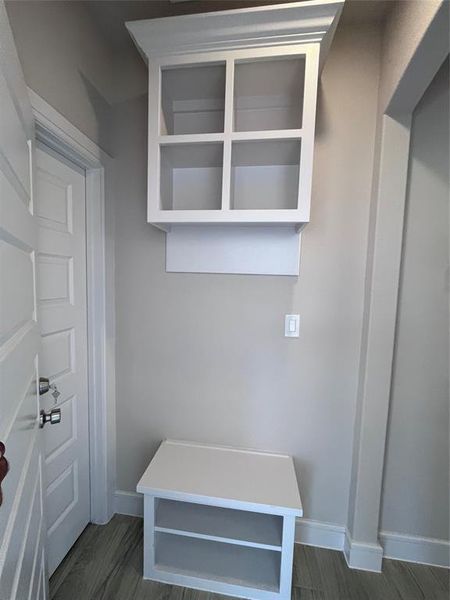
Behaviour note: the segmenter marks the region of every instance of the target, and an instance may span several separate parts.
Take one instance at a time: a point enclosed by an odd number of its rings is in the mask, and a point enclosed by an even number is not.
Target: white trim
[[[376,564],[381,565],[382,548],[379,541],[380,513],[391,389],[394,346],[395,342],[399,283],[410,145],[410,129],[413,110],[441,65],[449,47],[448,35],[442,35],[437,39],[436,32],[448,31],[447,2],[436,2],[436,14],[430,22],[421,24],[423,30],[417,40],[408,63],[395,82],[388,107],[380,106],[381,132],[379,154],[374,166],[375,199],[371,217],[367,257],[363,331],[360,352],[359,383],[354,431],[352,472],[345,555],[351,567],[378,571]]]
[[[442,1],[423,36],[417,49],[401,76],[393,95],[388,101],[386,112],[392,116],[412,113],[440,67],[449,53],[449,11],[448,2]]]
[[[113,291],[114,282],[111,277],[113,270],[108,262],[112,260],[113,252],[106,253],[105,218],[105,175],[112,168],[112,159],[93,142],[32,90],[28,89],[35,120],[36,139],[86,170],[87,267],[88,361],[90,466],[91,521],[99,524],[108,522],[113,515],[113,492],[115,485],[115,394],[114,371],[114,348],[109,346],[107,354],[107,316],[106,297],[108,297],[108,312],[113,315],[113,293],[106,294],[107,277],[109,273],[108,287]]]
[[[296,520],[296,529],[295,542],[306,545],[329,549],[342,551],[344,549],[345,527],[337,524],[301,518]]]
[[[86,169],[99,168],[109,163],[112,159],[83,133],[74,126],[54,108],[29,87],[28,89],[29,95],[35,120],[35,126],[39,131],[39,138],[46,144],[52,146],[55,142],[60,146],[64,144],[65,148],[65,154],[72,153],[67,157]]]
[[[344,3],[343,0],[309,0],[301,2],[195,14],[126,22],[127,29],[144,58],[171,54],[176,55],[198,52],[205,52],[279,46],[317,42],[321,44],[323,55],[328,49]]]
[[[138,517],[143,517],[143,503],[144,495],[134,492],[130,492],[119,490],[114,492],[114,513]]]
[[[344,556],[349,567],[353,569],[380,573],[382,569],[383,549],[381,545],[377,543],[366,543],[356,542],[351,539],[348,529],[345,531],[344,552]]]
[[[406,535],[400,533],[385,531],[380,531],[380,539],[384,549],[384,557],[387,558],[447,568],[450,568],[450,542],[446,540],[426,537]]]
[[[359,410],[355,426],[359,433],[354,440],[352,472],[352,483],[353,493],[348,528],[354,544],[367,545],[376,544],[378,535],[388,417],[389,411],[393,356],[395,339],[398,296],[409,155],[410,133],[410,118],[406,117],[400,122],[384,114],[382,118],[381,151],[379,163],[379,182],[376,199],[377,209],[376,220],[369,261],[370,286],[366,291],[365,303],[367,312],[365,330],[361,347],[360,376],[358,395]]]

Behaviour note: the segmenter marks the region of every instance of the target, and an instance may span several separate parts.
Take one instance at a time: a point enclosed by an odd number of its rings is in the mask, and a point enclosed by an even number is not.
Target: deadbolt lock
[[[52,395],[54,399],[55,403],[56,403],[58,399],[61,394],[57,388],[56,384],[50,384],[49,378],[45,377],[40,377],[39,380],[39,395],[42,395],[46,393],[51,390],[52,390]]]

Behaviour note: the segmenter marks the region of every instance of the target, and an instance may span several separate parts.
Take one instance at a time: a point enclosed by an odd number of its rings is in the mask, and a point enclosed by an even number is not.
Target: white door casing
[[[85,171],[86,183],[86,215],[88,352],[90,469],[91,521],[98,524],[108,523],[114,513],[113,501],[115,488],[115,416],[114,299],[113,222],[106,218],[106,205],[107,191],[112,184],[113,160],[43,99],[28,87],[35,123],[36,139],[47,147],[79,166]]]
[[[0,0],[0,423],[0,440],[5,443],[10,469],[2,483],[3,503],[0,509],[0,600],[47,600],[48,592],[45,559],[45,524],[43,507],[41,435],[38,426],[39,400],[37,388],[39,337],[36,308],[35,255],[37,232],[33,207],[32,152],[34,132],[32,113],[4,3]]]
[[[41,396],[41,408],[48,411],[56,407],[61,408],[61,423],[47,426],[43,429],[44,447],[44,474],[48,568],[51,575],[90,520],[88,400],[87,359],[86,276],[85,176],[82,170],[38,147],[36,151],[36,166],[35,170],[36,190],[35,212],[38,223],[38,251],[36,261],[38,288],[38,318],[42,339],[40,358],[40,374],[49,378],[51,383],[56,385],[61,395],[55,400],[50,391]]]

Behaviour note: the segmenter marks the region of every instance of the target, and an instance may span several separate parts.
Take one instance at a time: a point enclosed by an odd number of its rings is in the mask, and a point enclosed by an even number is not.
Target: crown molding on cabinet
[[[321,43],[321,63],[329,47],[345,0],[309,0],[307,1],[223,11],[126,22],[126,27],[145,58],[155,58],[162,55],[175,55],[194,52],[203,52],[289,45],[305,43]]]

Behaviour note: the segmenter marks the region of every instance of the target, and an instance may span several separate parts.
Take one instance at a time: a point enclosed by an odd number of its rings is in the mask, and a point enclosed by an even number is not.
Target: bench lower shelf
[[[227,584],[275,592],[279,591],[280,568],[281,556],[280,552],[236,545],[220,542],[163,533],[157,533],[155,537],[155,570],[220,582]]]

